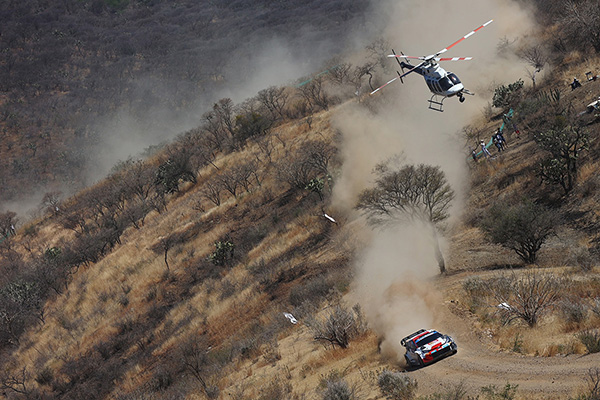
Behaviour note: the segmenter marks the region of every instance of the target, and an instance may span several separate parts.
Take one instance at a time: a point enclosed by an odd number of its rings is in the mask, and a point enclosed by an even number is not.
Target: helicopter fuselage
[[[401,62],[400,64],[403,69],[408,69],[423,76],[429,89],[433,94],[445,97],[452,97],[457,95],[461,98],[465,89],[459,78],[454,73],[445,71],[438,63],[429,63],[423,66],[418,66],[416,67],[409,63],[405,62]]]

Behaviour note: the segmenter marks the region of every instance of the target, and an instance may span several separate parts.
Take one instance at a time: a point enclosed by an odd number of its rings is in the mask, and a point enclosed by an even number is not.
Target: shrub
[[[589,353],[596,353],[600,352],[600,331],[596,330],[587,330],[581,332],[577,334],[577,338],[583,343]]]
[[[362,333],[363,326],[362,317],[356,310],[350,311],[338,305],[333,308],[325,319],[312,319],[306,323],[312,329],[315,340],[328,342],[333,346],[337,345],[343,348],[347,348],[351,339]]]
[[[463,282],[463,289],[466,293],[466,297],[469,304],[469,309],[474,312],[478,308],[485,304],[485,299],[488,293],[487,287],[485,283],[481,278],[477,277],[469,278]]]
[[[319,386],[321,389],[322,400],[353,400],[358,399],[356,388],[350,385],[343,379],[341,374],[336,370],[332,370],[329,374],[321,378]]]
[[[385,369],[378,377],[378,385],[381,392],[386,398],[396,400],[409,400],[414,398],[417,387],[417,381],[412,379],[408,375],[398,372],[393,372]]]
[[[559,305],[561,311],[567,323],[572,324],[580,324],[586,319],[587,315],[587,307],[579,301],[575,301],[567,299],[560,302]]]
[[[496,88],[494,94],[492,103],[494,107],[503,108],[509,109],[508,108],[514,105],[518,102],[521,90],[523,88],[524,82],[520,79],[515,82],[508,85],[502,85]]]
[[[481,223],[481,227],[491,241],[512,250],[526,263],[531,264],[535,263],[539,249],[554,232],[558,221],[556,216],[543,206],[529,201],[511,206],[502,203],[493,207]]]
[[[516,390],[518,387],[518,385],[512,385],[508,382],[500,391],[495,385],[491,385],[484,387],[482,387],[481,390],[484,399],[489,400],[511,400],[515,399],[516,394]]]
[[[234,254],[235,246],[231,241],[228,240],[224,241],[219,241],[215,242],[215,252],[209,255],[210,261],[215,265],[220,266],[224,266],[228,261],[232,259]]]
[[[549,274],[543,274],[536,271],[531,271],[518,276],[514,273],[508,277],[503,276],[497,279],[493,279],[486,282],[488,291],[495,301],[501,304],[507,304],[500,310],[504,316],[504,323],[509,323],[514,320],[521,319],[531,327],[535,326],[541,316],[545,314],[548,310],[555,306],[565,288],[565,282]]]

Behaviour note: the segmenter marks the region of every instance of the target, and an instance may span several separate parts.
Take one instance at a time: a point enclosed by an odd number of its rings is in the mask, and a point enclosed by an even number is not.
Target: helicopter
[[[397,55],[393,49],[390,58],[395,58],[402,70],[402,74],[397,70],[398,76],[392,79],[370,93],[372,95],[391,83],[399,79],[403,83],[403,77],[413,72],[423,76],[429,89],[433,93],[429,101],[429,108],[433,110],[443,112],[443,101],[449,97],[457,96],[461,103],[465,101],[464,95],[475,95],[465,88],[456,74],[445,70],[437,63],[440,61],[467,61],[472,59],[472,57],[452,57],[444,58],[439,56],[488,25],[493,21],[493,19],[480,26],[452,44],[432,55],[421,57],[406,56],[401,51],[401,55]],[[422,60],[418,65],[412,65],[410,59]],[[407,61],[399,61],[400,57]]]

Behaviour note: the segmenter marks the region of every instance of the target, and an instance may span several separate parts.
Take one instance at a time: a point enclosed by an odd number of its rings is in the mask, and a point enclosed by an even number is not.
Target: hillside
[[[369,31],[369,1],[306,1],[301,3],[288,1],[230,1],[226,2],[107,0],[89,1],[71,0],[58,2],[28,1],[4,1],[0,6],[0,42],[4,55],[0,63],[0,206],[24,214],[39,205],[45,193],[59,191],[67,196],[104,177],[115,163],[140,154],[175,137],[179,133],[197,126],[203,114],[218,98],[231,97],[238,103],[267,86],[287,84],[320,67],[325,61],[347,49],[353,40]],[[354,28],[355,36],[340,35],[350,26]]]
[[[449,98],[442,114],[427,109],[427,88],[418,76],[377,96],[368,96],[369,87],[384,83],[392,72],[379,62],[387,50],[379,41],[299,86],[269,86],[240,104],[226,97],[216,101],[198,124],[144,158],[121,161],[106,178],[68,198],[50,193],[40,217],[21,226],[12,211],[0,213],[0,386],[6,398],[233,399],[386,399],[378,383],[385,369],[396,372],[396,387],[407,391],[395,398],[452,399],[596,399],[593,385],[600,382],[600,252],[597,205],[600,143],[595,139],[600,129],[598,112],[586,113],[586,106],[600,95],[600,80],[585,80],[588,70],[600,74],[600,57],[591,49],[557,49],[556,42],[547,39],[546,59],[533,88],[528,57],[514,58],[531,47],[531,33],[515,32],[513,24],[500,21],[478,34],[482,41],[501,37],[504,32],[522,33],[528,41],[480,48],[481,62],[464,70],[455,69],[479,93],[464,104]],[[439,179],[447,201],[435,218],[424,219],[420,208],[391,213],[382,226],[365,205],[390,178],[429,166]],[[422,327],[452,334],[460,347],[458,353],[423,368],[406,367],[399,339]],[[493,227],[504,227],[513,240],[539,223],[549,229],[531,263],[509,247],[506,237],[497,240]],[[505,124],[506,150],[473,161],[469,151]],[[548,37],[571,39],[560,20],[550,17],[560,7],[553,3],[540,18],[554,22],[536,32],[542,44]],[[529,315],[519,315],[519,287],[544,295],[533,321]],[[525,16],[520,3],[494,1],[471,7],[478,22],[482,7]],[[579,135],[567,154],[576,152],[567,170],[553,151]],[[409,27],[415,15],[407,15],[403,4],[390,8],[390,18]],[[499,100],[499,89],[524,79]],[[413,179],[407,190],[412,191],[429,180]],[[583,86],[571,91],[568,85],[576,75]],[[327,336],[327,327],[333,325],[342,336]],[[522,208],[540,219],[522,219]],[[552,132],[561,133],[559,142],[550,142]],[[445,273],[440,273],[440,255],[445,258]],[[501,116],[513,110],[510,122]],[[484,90],[482,80],[495,87]]]

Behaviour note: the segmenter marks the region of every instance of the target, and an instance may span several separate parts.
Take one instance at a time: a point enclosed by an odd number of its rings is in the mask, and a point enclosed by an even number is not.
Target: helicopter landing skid
[[[439,96],[435,94],[428,100],[429,104],[429,109],[441,112],[443,112],[443,101],[444,101],[446,97],[442,97],[441,101],[437,99],[441,96]]]

